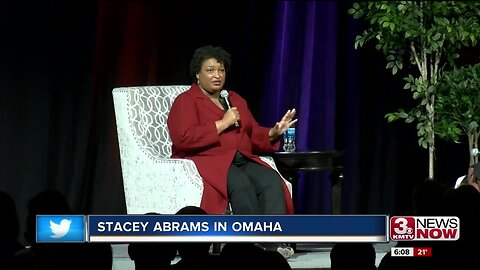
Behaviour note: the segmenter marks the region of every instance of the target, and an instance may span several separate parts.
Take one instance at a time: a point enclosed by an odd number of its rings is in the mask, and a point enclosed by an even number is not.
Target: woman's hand
[[[237,108],[238,107],[232,107],[226,111],[222,119],[215,122],[217,129],[218,134],[219,134],[229,127],[240,121],[240,114]]]
[[[292,109],[287,111],[280,121],[276,123],[274,127],[271,128],[269,132],[269,136],[270,140],[274,140],[284,133],[287,129],[297,122],[298,119],[292,119],[295,115],[296,111],[295,109]]]

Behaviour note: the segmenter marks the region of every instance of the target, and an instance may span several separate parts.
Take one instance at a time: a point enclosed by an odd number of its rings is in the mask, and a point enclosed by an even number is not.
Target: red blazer
[[[239,128],[229,128],[218,135],[215,122],[223,118],[224,111],[215,105],[201,90],[198,85],[193,84],[189,90],[179,95],[173,102],[167,122],[172,143],[172,158],[186,158],[194,161],[204,182],[204,190],[200,206],[210,214],[224,214],[228,204],[227,191],[227,173],[237,150],[247,157],[264,166],[270,168],[268,164],[262,161],[258,156],[253,154],[257,152],[275,151],[279,149],[280,141],[270,142],[268,134],[269,128],[259,126],[250,111],[245,100],[235,92],[229,91],[232,106],[238,107],[241,118]],[[287,213],[293,214],[293,203],[289,192],[283,180],[282,183],[286,201]]]

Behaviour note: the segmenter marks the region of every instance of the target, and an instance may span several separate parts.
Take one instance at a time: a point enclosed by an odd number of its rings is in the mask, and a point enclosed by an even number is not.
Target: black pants
[[[283,187],[282,186],[282,179],[277,172],[272,169],[268,168],[248,159],[238,152],[237,153],[234,160],[228,171],[227,182],[227,190],[233,214],[244,215],[267,214],[271,215],[286,214],[286,206]]]

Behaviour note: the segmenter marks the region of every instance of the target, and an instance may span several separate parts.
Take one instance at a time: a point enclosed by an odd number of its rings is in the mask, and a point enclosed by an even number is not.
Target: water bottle
[[[294,152],[296,148],[295,141],[295,131],[296,133],[295,127],[290,127],[285,131],[284,136],[283,150],[286,152]]]

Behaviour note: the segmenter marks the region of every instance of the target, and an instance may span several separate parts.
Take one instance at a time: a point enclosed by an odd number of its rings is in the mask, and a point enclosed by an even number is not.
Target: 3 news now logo
[[[40,243],[41,242],[85,242],[85,216],[81,215],[36,215],[36,241]]]
[[[460,235],[460,221],[458,217],[450,216],[396,216],[390,218],[390,236],[391,240],[398,241],[423,240],[458,240]]]

